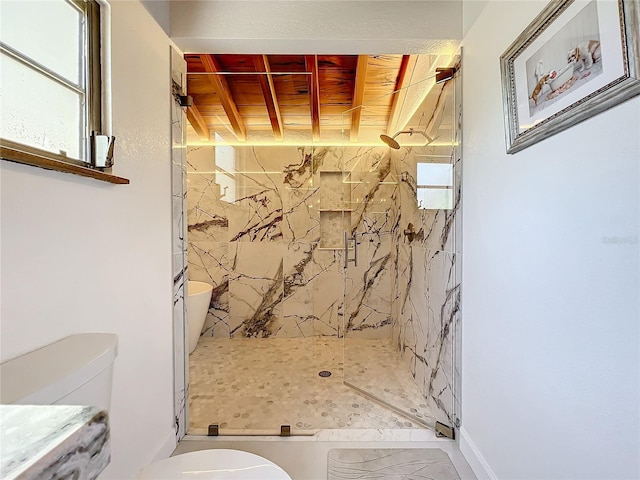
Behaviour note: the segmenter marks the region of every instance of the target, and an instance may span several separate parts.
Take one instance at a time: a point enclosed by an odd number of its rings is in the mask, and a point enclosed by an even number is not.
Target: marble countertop
[[[95,479],[109,463],[110,457],[109,429],[107,412],[95,407],[50,405],[46,406],[16,405],[0,405],[0,476],[3,480],[16,479],[45,479],[58,478]]]

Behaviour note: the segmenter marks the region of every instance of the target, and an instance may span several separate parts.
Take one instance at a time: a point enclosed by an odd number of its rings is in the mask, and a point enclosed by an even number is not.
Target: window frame
[[[417,174],[416,177],[416,200],[419,210],[452,210],[455,205],[455,191],[454,187],[455,181],[455,165],[450,162],[422,162],[418,161],[417,164],[430,165],[451,165],[451,183],[448,185],[441,185],[419,184],[417,182]],[[420,206],[420,202],[418,199],[418,192],[421,190],[451,190],[451,206],[447,208],[438,208],[425,206],[425,207]]]
[[[81,159],[77,159],[0,137],[0,157],[4,160],[87,176],[116,183],[129,183],[128,180],[109,174],[110,169],[96,169],[92,155],[91,140],[93,135],[105,134],[102,128],[106,125],[103,117],[105,96],[103,89],[102,40],[103,36],[101,6],[97,0],[63,0],[68,4],[79,11],[82,16],[81,33],[78,38],[81,46],[78,60],[81,64],[81,84],[77,85],[38,62],[8,45],[0,42],[0,51],[5,55],[53,81],[84,97],[81,127],[78,132],[78,140],[81,151]]]

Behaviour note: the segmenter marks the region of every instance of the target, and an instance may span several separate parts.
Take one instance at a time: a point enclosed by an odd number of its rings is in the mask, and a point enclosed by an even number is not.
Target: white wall
[[[161,27],[168,36],[170,32],[170,0],[140,0],[143,5]]]
[[[171,223],[170,146],[169,45],[167,37],[138,2],[117,2],[112,4],[112,35],[113,127],[117,137],[114,173],[131,179],[131,185],[112,185],[81,177],[0,161],[2,211],[2,273],[1,359],[5,360],[73,333],[86,332],[112,332],[119,335],[119,352],[115,366],[111,416],[112,438],[112,461],[102,478],[130,479],[164,441],[168,449],[174,444],[173,425]]]
[[[184,52],[235,53],[340,54],[407,54],[411,53],[454,54],[458,47],[462,32],[461,0],[433,0],[427,1],[379,0],[372,1],[350,0],[331,1],[321,0],[292,1],[284,0],[184,0],[171,3],[170,33],[172,38]]]
[[[463,335],[462,448],[477,467],[483,462],[488,474],[501,479],[639,479],[639,317],[639,232],[640,98],[636,98],[511,156],[505,154],[500,83],[499,57],[547,2],[499,1],[491,0],[463,41],[464,162],[463,187]]]

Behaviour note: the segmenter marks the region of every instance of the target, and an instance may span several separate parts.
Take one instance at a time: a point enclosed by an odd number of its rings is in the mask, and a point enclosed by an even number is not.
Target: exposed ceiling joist
[[[238,140],[242,141],[246,141],[246,129],[235,102],[231,91],[224,75],[206,75],[213,86],[216,92],[219,96],[224,110],[231,124],[231,126]],[[221,70],[216,59],[213,55],[204,54],[199,57],[206,73],[219,73]]]
[[[314,141],[320,141],[320,108],[319,87],[318,64],[318,60],[317,55],[305,55],[305,62],[306,72],[311,73],[308,76],[309,89],[310,107],[312,127],[312,137]]]
[[[290,144],[342,144],[345,140],[344,135],[348,129],[350,143],[367,145],[380,143],[379,134],[386,132],[390,135],[406,128],[416,108],[433,84],[430,80],[437,66],[447,63],[437,56],[385,54],[377,55],[205,54],[192,53],[184,55],[187,62],[187,91],[192,96],[195,109],[189,112],[189,121],[194,127],[189,133],[191,141],[218,144],[268,144],[278,142]]]
[[[411,83],[412,74],[415,68],[418,59],[418,55],[403,55],[402,62],[399,71],[390,113],[387,129],[387,135],[392,136],[404,126],[397,125],[403,108],[408,91],[408,87]]]
[[[210,132],[205,120],[199,111],[195,104],[187,108],[187,113],[186,111],[187,118],[190,123],[202,141],[210,142]]]
[[[359,132],[362,110],[365,85],[367,77],[367,67],[369,57],[366,55],[359,55],[358,57],[355,76],[353,97],[352,106],[352,113],[350,133],[350,142],[357,142]]]
[[[278,141],[283,141],[283,128],[281,114],[272,75],[269,61],[267,55],[254,55],[254,64],[257,72],[267,72],[267,75],[258,75],[259,81],[263,94],[275,140]]]

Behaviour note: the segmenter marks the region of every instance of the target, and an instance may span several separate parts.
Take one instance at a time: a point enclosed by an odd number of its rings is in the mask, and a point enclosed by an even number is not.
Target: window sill
[[[78,175],[113,184],[130,184],[129,179],[113,175],[105,172],[55,159],[9,147],[5,145],[0,145],[0,157],[4,160],[31,166],[39,167],[44,169],[51,170]]]

